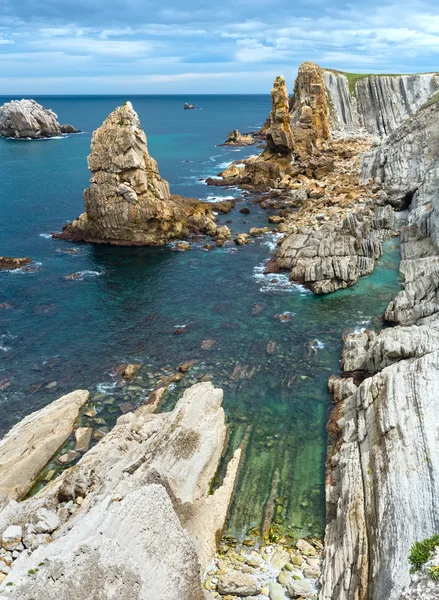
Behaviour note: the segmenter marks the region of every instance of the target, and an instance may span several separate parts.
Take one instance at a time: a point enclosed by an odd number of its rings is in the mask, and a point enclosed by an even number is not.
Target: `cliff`
[[[340,134],[351,135],[363,131],[369,134],[383,136],[389,134],[410,117],[435,94],[439,87],[439,78],[436,73],[405,75],[357,75],[330,70],[324,70],[323,74],[330,107],[331,128]]]
[[[15,100],[7,103],[0,107],[0,135],[4,137],[38,139],[59,136],[64,133],[79,133],[72,125],[59,125],[56,114],[51,110],[45,108],[33,100],[26,100],[24,99],[19,101]]]
[[[0,509],[0,529],[3,547],[0,553],[0,565],[6,564],[0,572],[0,595],[25,600],[43,597],[48,600],[88,600],[92,598],[125,598],[129,600],[205,600],[201,578],[215,551],[217,539],[223,528],[239,464],[239,450],[232,459],[222,485],[213,494],[209,493],[210,483],[217,470],[226,439],[225,415],[221,405],[223,392],[209,383],[200,383],[187,390],[170,413],[150,414],[156,406],[148,404],[119,418],[116,426],[73,467],[67,470],[34,497],[18,503],[12,499]],[[32,443],[27,437],[22,443],[22,450]],[[42,411],[52,410],[52,416],[59,407],[54,405]],[[32,421],[37,424],[37,414]]]
[[[208,205],[197,200],[171,195],[168,184],[159,174],[157,163],[148,153],[146,136],[140,125],[139,119],[131,104],[127,102],[113,111],[100,127],[93,134],[88,165],[92,175],[90,188],[84,191],[85,212],[76,220],[65,226],[62,233],[53,236],[60,239],[122,245],[161,245],[171,240],[185,237],[195,233],[214,235],[216,231],[213,213]]]
[[[327,512],[326,545],[321,600],[395,600],[409,597],[413,600],[438,597],[439,585],[431,579],[426,587],[418,585],[419,576],[410,577],[408,557],[412,544],[439,533],[439,455],[437,441],[437,428],[439,376],[439,247],[438,243],[439,171],[439,103],[431,101],[387,136],[381,144],[363,156],[360,175],[367,182],[379,181],[388,202],[404,210],[405,220],[401,234],[401,273],[405,287],[387,307],[385,318],[397,326],[377,334],[367,332],[346,338],[343,354],[343,367],[346,372],[358,374],[355,379],[365,380],[357,387],[353,379],[331,380],[330,386],[336,403],[329,429],[336,437],[328,457],[327,480]]]

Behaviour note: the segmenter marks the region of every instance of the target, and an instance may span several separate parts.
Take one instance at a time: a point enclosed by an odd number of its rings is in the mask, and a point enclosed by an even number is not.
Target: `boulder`
[[[253,576],[236,571],[233,571],[221,576],[218,585],[218,590],[221,595],[229,595],[241,597],[253,596],[259,594],[261,587]]]
[[[61,234],[54,234],[54,238],[120,245],[162,245],[174,239],[181,239],[195,233],[214,235],[217,229],[212,212],[208,204],[192,199],[171,195],[168,184],[159,174],[157,163],[148,153],[146,136],[140,125],[139,118],[129,101],[113,111],[101,126],[93,133],[88,165],[91,172],[91,185],[84,193],[85,211],[79,218],[65,226]]]

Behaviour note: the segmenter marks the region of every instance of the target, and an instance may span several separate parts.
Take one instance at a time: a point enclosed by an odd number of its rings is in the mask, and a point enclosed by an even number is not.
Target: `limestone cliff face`
[[[377,75],[359,76],[354,86],[350,90],[348,78],[345,74],[336,71],[324,70],[323,75],[331,109],[331,128],[335,131],[349,135],[355,134],[362,131],[374,135],[384,136],[389,134],[411,116],[436,93],[439,87],[439,79],[436,74],[390,75]]]
[[[271,93],[272,109],[270,116],[270,125],[266,134],[267,142],[267,149],[273,152],[283,154],[291,154],[294,149],[294,141],[293,134],[290,122],[289,109],[289,97],[284,77],[280,76],[275,79]]]
[[[299,66],[298,74],[295,82],[291,113],[291,120],[298,153],[311,153],[314,148],[320,148],[330,137],[329,114],[328,98],[325,86],[324,71],[316,64],[306,61]]]
[[[194,200],[171,195],[168,183],[160,176],[156,162],[148,153],[146,137],[132,104],[128,102],[114,110],[101,126],[93,134],[88,166],[92,174],[90,187],[84,193],[86,211],[76,220],[66,226],[62,234],[55,236],[62,239],[81,240],[89,242],[125,245],[161,245],[172,239],[185,237],[192,233],[214,234],[216,230],[213,214],[207,204]]]
[[[72,125],[59,125],[56,114],[51,110],[45,108],[33,100],[28,100],[24,99],[19,101],[15,100],[7,103],[0,107],[0,133],[3,137],[18,138],[28,138],[33,139],[59,136],[63,133],[79,133]]]
[[[378,334],[368,332],[347,337],[343,353],[343,369],[367,377],[357,388],[352,379],[330,380],[336,404],[329,427],[336,439],[328,459],[327,480],[327,512],[326,545],[321,600],[395,600],[409,597],[413,600],[438,597],[439,585],[431,581],[433,595],[429,596],[410,580],[408,557],[412,544],[439,532],[439,456],[437,440],[439,371],[439,216],[439,146],[438,142],[439,102],[434,102],[406,121],[385,139],[383,143],[363,158],[362,177],[380,181],[390,203],[408,211],[406,226],[402,227],[400,271],[404,281],[404,288],[388,306],[384,317],[397,325]]]

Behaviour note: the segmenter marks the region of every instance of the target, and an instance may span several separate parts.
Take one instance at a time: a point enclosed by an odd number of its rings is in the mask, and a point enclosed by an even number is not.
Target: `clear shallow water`
[[[170,182],[173,193],[200,198],[240,196],[239,190],[210,189],[198,180],[217,173],[225,164],[256,152],[255,147],[240,150],[216,147],[235,126],[244,132],[262,125],[270,109],[270,98],[265,96],[40,98],[40,102],[58,112],[61,122],[70,122],[86,133],[48,141],[14,141],[0,139],[0,160],[2,165],[0,255],[29,256],[36,261],[36,272],[0,273],[0,388],[0,435],[26,414],[75,388],[91,389],[99,416],[111,425],[120,413],[120,403],[140,404],[159,378],[187,359],[198,362],[169,395],[163,409],[170,409],[183,388],[207,375],[225,391],[224,404],[231,426],[226,459],[237,446],[245,442],[245,457],[229,522],[230,533],[244,535],[246,530],[272,518],[282,529],[300,534],[322,535],[324,524],[324,468],[328,403],[327,378],[338,369],[343,330],[381,325],[379,317],[397,290],[398,249],[395,242],[386,243],[386,254],[373,275],[362,280],[355,288],[321,298],[289,284],[286,277],[262,274],[264,262],[274,249],[273,239],[266,237],[244,247],[226,246],[207,253],[200,246],[187,253],[176,253],[170,248],[117,248],[66,243],[52,240],[49,235],[83,211],[82,191],[88,184],[87,157],[92,132],[114,108],[130,98],[147,134],[150,153],[158,160],[161,174]],[[267,224],[268,212],[244,199],[252,212],[244,216],[235,211],[220,218],[236,232]],[[137,380],[125,387],[115,387],[112,374],[119,363],[138,361],[144,363]],[[199,111],[183,111],[183,101],[192,101],[203,108]],[[215,342],[209,351],[200,347],[207,338]],[[80,279],[66,280],[68,274],[82,272]],[[266,352],[269,342],[276,343],[275,353]],[[274,317],[286,313],[291,317],[286,322]],[[78,248],[77,255],[63,252],[66,248]],[[185,326],[180,336],[174,333],[176,326]]]

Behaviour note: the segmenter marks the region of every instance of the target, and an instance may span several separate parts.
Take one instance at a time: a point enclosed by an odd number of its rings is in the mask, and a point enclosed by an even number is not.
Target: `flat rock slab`
[[[20,499],[29,491],[37,475],[71,434],[80,410],[90,398],[87,390],[76,390],[51,403],[46,407],[29,415],[10,430],[0,442],[0,496],[4,496],[14,499]]]

